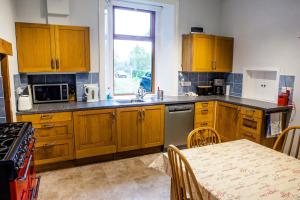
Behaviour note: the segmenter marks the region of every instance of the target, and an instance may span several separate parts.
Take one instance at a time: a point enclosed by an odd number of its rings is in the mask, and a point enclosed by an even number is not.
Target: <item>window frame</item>
[[[113,95],[115,96],[119,96],[132,95],[136,93],[125,93],[121,94],[115,93],[115,79],[114,54],[114,39],[119,40],[144,41],[148,41],[152,43],[151,62],[151,92],[147,92],[147,94],[154,94],[155,90],[155,45],[156,39],[155,35],[156,31],[155,29],[156,21],[155,17],[156,13],[155,11],[136,8],[129,7],[125,6],[113,5],[112,8],[112,22],[113,24],[112,29],[113,35],[112,33],[113,52],[112,50],[113,57],[112,61],[113,67],[113,71],[112,69],[113,75]],[[132,35],[116,34],[115,31],[115,9],[121,9],[125,10],[138,11],[146,13],[150,13],[150,36],[136,36]]]

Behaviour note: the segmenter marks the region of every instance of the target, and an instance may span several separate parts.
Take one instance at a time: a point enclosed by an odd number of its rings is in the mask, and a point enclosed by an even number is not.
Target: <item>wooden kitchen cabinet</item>
[[[16,35],[18,56],[19,72],[51,72],[56,70],[54,65],[55,59],[55,31],[54,26],[43,24],[34,24],[16,23]]]
[[[182,44],[182,70],[190,72],[232,72],[233,50],[234,39],[230,37],[216,36],[212,35],[200,34],[190,34],[186,35],[183,35]]]
[[[118,143],[118,152],[134,150],[151,147],[159,146],[163,144],[164,128],[164,106],[161,105],[157,106],[151,106],[135,107],[121,108],[117,109],[117,121]]]
[[[89,29],[86,27],[64,26],[55,26],[56,34],[56,57],[57,61],[56,66],[60,72],[85,72],[90,70],[90,57],[89,34]]]
[[[164,106],[158,105],[160,106],[146,106],[142,108],[142,112],[143,116],[142,121],[142,148],[145,148],[158,146],[163,145],[164,139]]]
[[[35,24],[25,23],[16,23],[16,32],[18,56],[19,72],[27,73],[34,72],[86,72],[90,70],[90,52],[89,31],[89,27],[62,26],[56,25]]]
[[[214,128],[215,108],[215,102],[199,102],[195,103],[195,109],[194,124],[194,128],[205,127],[210,127]]]
[[[117,148],[116,131],[116,117],[114,109],[100,109],[102,110],[79,111],[73,113],[74,121],[75,145],[75,155],[76,159],[115,153]]]
[[[117,151],[120,152],[139,149],[141,146],[141,132],[142,126],[141,122],[142,120],[142,116],[141,107],[128,107],[126,108],[121,108],[117,109],[117,126],[118,144]]]
[[[231,104],[220,102],[217,103],[216,117],[216,121],[215,128],[220,135],[223,142],[235,140],[238,138],[239,118],[239,106],[232,104]]]
[[[62,112],[60,113],[46,113],[42,114],[22,115],[18,115],[17,118],[18,121],[31,122],[35,131],[34,136],[37,140],[36,147],[34,154],[35,164],[40,165],[49,164],[58,162],[70,160],[74,159],[74,146],[73,123],[72,112]]]

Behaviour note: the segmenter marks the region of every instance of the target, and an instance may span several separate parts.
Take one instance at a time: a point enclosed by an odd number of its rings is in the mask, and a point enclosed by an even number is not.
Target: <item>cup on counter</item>
[[[162,100],[163,100],[163,96],[164,92],[163,90],[157,90],[157,99]]]

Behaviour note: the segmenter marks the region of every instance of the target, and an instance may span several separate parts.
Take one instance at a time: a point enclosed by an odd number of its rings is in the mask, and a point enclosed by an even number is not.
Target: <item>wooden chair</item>
[[[282,131],[278,137],[273,147],[273,149],[294,157],[298,159],[300,159],[300,153],[299,155],[300,147],[300,126],[291,126]]]
[[[189,199],[192,200],[202,200],[202,196],[199,188],[198,183],[190,165],[183,154],[182,154],[178,148],[171,144],[168,148],[168,154],[169,160],[171,167],[172,172],[171,191],[171,199],[180,200],[185,200]]]
[[[187,140],[187,148],[191,148],[209,145],[214,144],[221,143],[221,140],[219,135],[215,129],[208,127],[200,127],[202,128],[197,128],[189,133]]]

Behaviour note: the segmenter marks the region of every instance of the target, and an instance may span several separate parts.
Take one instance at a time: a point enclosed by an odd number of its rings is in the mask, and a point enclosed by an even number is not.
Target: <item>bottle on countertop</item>
[[[106,96],[107,101],[108,100],[112,99],[112,97],[110,87],[108,87],[107,89]]]
[[[160,90],[159,85],[157,88],[157,99],[163,100],[163,90]]]

